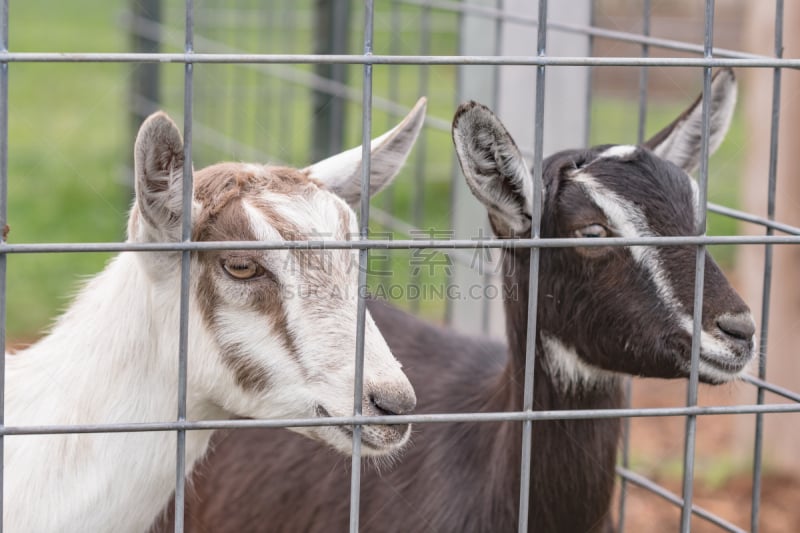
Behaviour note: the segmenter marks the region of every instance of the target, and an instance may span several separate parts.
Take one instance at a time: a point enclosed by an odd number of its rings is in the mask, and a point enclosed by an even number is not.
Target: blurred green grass
[[[127,133],[125,108],[128,72],[126,66],[111,64],[34,64],[14,63],[9,66],[9,145],[8,222],[10,227],[9,242],[119,241],[123,238],[128,194],[121,182],[120,168],[130,158],[122,140]],[[13,51],[117,51],[125,49],[127,37],[116,24],[120,3],[89,0],[55,3],[42,0],[27,0],[10,7],[9,48]],[[78,278],[99,271],[109,256],[104,254],[12,255],[8,257],[7,327],[9,339],[33,336],[66,304]]]
[[[36,64],[12,63],[9,70],[9,242],[106,242],[123,240],[130,193],[126,180],[131,163],[132,137],[128,114],[129,79],[136,65],[110,64]],[[260,139],[258,148],[296,166],[308,164],[308,143],[313,125],[307,91],[274,79],[267,82],[250,67],[222,65],[198,65],[195,70],[195,89],[197,101],[215,101],[229,112],[223,120],[197,106],[194,117],[245,143]],[[129,51],[129,38],[119,19],[128,2],[89,0],[55,3],[44,0],[30,0],[12,5],[9,28],[11,51]],[[101,270],[109,254],[77,254],[13,255],[8,256],[7,326],[9,339],[32,339],[65,307],[81,278]],[[449,134],[430,130],[424,155],[425,189],[422,228],[449,229],[449,182],[453,156]],[[632,101],[598,96],[594,99],[592,141],[598,143],[635,142],[636,106]],[[735,207],[743,141],[743,129],[737,117],[730,135],[711,163],[711,200]],[[419,96],[420,66],[374,67],[374,95],[385,97],[395,94],[401,103],[409,108]],[[455,105],[455,67],[427,67],[431,82],[428,94],[430,115],[449,119]],[[381,207],[390,194],[396,216],[409,220],[413,210],[416,162],[411,160],[389,192],[374,200]],[[164,107],[177,118],[183,111],[183,65],[163,66]],[[223,159],[251,159],[233,143],[205,142],[197,138],[194,164],[199,167]],[[438,32],[431,43],[431,54],[456,54],[455,16],[437,16],[432,23]],[[414,18],[419,9],[407,7],[403,11],[398,53],[419,53],[421,35]],[[293,34],[294,48],[283,49],[290,40],[286,28],[276,30],[270,38],[276,52],[310,52],[310,27],[304,27]],[[673,118],[688,102],[652,102],[648,112],[648,130],[654,132]],[[390,17],[380,9],[376,12],[375,52],[390,53]],[[395,284],[409,283],[409,251],[390,252]],[[361,106],[347,106],[347,145],[360,144]],[[373,119],[373,135],[383,132],[397,121],[396,117],[376,109]],[[735,222],[711,215],[710,233],[735,234]],[[256,46],[248,38],[229,32],[212,36],[230,46]],[[431,285],[442,284],[442,272],[429,275],[423,268],[418,282]],[[429,316],[441,312],[442,301],[423,301],[421,311]],[[218,80],[236,75],[237,91],[220,90]],[[361,66],[350,66],[350,80],[358,88],[361,82]],[[713,252],[724,264],[730,264],[731,251],[715,248]],[[360,31],[352,32],[353,50],[359,50]],[[250,117],[246,133],[237,117]],[[310,9],[311,1],[297,2],[298,9]],[[353,13],[354,28],[359,28],[360,12]],[[172,17],[179,17],[181,11],[172,7]],[[412,158],[420,157],[418,148]]]

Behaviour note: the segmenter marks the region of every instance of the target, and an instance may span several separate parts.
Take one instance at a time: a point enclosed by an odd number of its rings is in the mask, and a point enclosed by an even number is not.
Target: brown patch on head
[[[197,173],[195,184],[195,198],[203,207],[194,222],[193,239],[197,241],[257,241],[242,204],[244,200],[263,213],[270,223],[285,240],[296,240],[302,238],[298,229],[280,216],[264,198],[265,193],[308,195],[314,193],[318,186],[305,174],[294,169],[278,167],[263,167],[263,172],[254,171],[254,165],[224,163],[207,168]],[[254,363],[239,345],[222,344],[219,340],[219,325],[215,312],[223,303],[223,298],[217,291],[216,277],[220,275],[220,264],[225,258],[243,252],[227,251],[195,252],[200,269],[196,294],[203,318],[220,346],[224,362],[233,370],[238,384],[244,389],[258,391],[266,389],[269,383],[268,369]],[[296,339],[290,328],[283,303],[278,279],[274,276],[266,276],[262,279],[236,282],[249,284],[248,305],[269,320],[284,346],[305,376],[307,372],[300,363]]]
[[[255,363],[242,348],[239,344],[231,344],[221,346],[223,361],[233,370],[237,384],[245,390],[256,391],[263,391],[267,389],[272,379],[268,369]]]
[[[5,242],[10,231],[9,225],[5,224],[2,231],[2,240]]]
[[[270,193],[274,194],[308,196],[320,189],[319,183],[309,177],[307,173],[289,167],[258,167],[252,165],[229,163],[223,163],[201,170],[196,174],[195,189],[195,198],[203,207],[194,220],[193,240],[256,240],[243,234],[227,231],[227,236],[217,231],[214,239],[208,236],[210,226],[220,225],[222,229],[240,230],[242,225],[217,224],[216,220],[227,206],[237,200],[247,199],[250,204],[264,212],[270,222],[285,240],[297,240],[299,232],[297,228],[285,222],[263,198]],[[248,224],[246,218],[240,214],[239,218]],[[237,207],[233,212],[241,213],[241,209]],[[252,172],[256,168],[262,172]]]

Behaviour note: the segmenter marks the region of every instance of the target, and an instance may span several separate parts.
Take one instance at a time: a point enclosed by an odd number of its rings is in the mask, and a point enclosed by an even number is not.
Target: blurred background
[[[166,109],[181,125],[183,118],[183,64],[12,63],[9,68],[9,243],[122,241],[131,197],[132,145],[139,123],[154,109]],[[489,235],[485,212],[466,190],[454,160],[449,131],[451,116],[458,102],[476,98],[496,110],[528,156],[533,150],[534,67],[375,65],[372,114],[373,137],[394,126],[421,95],[428,98],[428,122],[410,161],[394,185],[373,199],[370,226],[374,238],[476,238]],[[223,159],[303,166],[361,143],[361,65],[196,65],[194,69],[194,164],[197,169]],[[672,68],[569,67],[548,69],[545,156],[561,148],[603,143],[637,143],[673,120],[702,90],[700,69]],[[9,49],[13,52],[183,52],[184,3],[173,0],[28,0],[10,6]],[[362,53],[364,4],[345,0],[196,0],[195,5],[195,52],[265,54]],[[397,55],[536,55],[536,3],[519,0],[469,0],[464,2],[376,1],[374,53]],[[502,314],[498,295],[484,291],[481,298],[447,299],[441,287],[495,284],[497,257],[478,258],[474,252],[444,255],[437,252],[397,251],[372,253],[371,290],[418,314],[463,330],[503,337]],[[703,45],[705,2],[698,0],[578,0],[550,3],[549,54],[641,57],[643,45],[573,30],[587,25],[634,36],[647,32],[656,37]],[[764,216],[769,162],[772,70],[739,71],[741,101],[729,135],[710,163],[709,201]],[[7,336],[12,347],[32,342],[69,301],[81,278],[101,270],[109,254],[9,255]],[[753,416],[699,418],[696,491],[699,503],[743,527],[749,526]],[[797,415],[768,415],[762,531],[800,531],[800,512],[788,503],[800,499]],[[800,249],[778,246],[770,324],[770,381],[800,391],[800,364],[796,355],[796,332],[800,323]],[[632,468],[678,491],[682,466],[683,418],[633,420]],[[717,0],[714,29],[714,47],[774,56],[774,3]],[[796,72],[783,74],[779,160],[778,220],[800,227],[800,186],[794,161],[800,85]],[[713,247],[711,251],[760,317],[764,246]],[[627,522],[629,531],[655,531],[654,516],[667,532],[676,530],[680,510],[632,487]],[[685,383],[636,381],[633,403],[638,406],[677,406],[685,403]],[[701,391],[701,402],[712,404],[755,403],[755,389],[741,385]],[[764,229],[712,214],[709,220],[709,234],[763,233]],[[788,30],[800,25],[800,6],[788,4],[784,24]],[[787,30],[785,57],[799,57],[800,39]],[[651,56],[689,57],[693,54],[650,46]],[[410,293],[409,287],[423,288],[419,298]]]

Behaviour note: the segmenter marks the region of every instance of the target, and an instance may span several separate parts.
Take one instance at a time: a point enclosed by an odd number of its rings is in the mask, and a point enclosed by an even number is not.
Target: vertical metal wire
[[[647,107],[648,67],[640,67],[639,88],[639,103],[637,137],[637,144],[642,144],[645,138]],[[622,419],[622,438],[621,461],[623,468],[628,469],[630,465],[630,437],[631,419],[627,417]],[[623,533],[625,526],[628,481],[625,477],[621,477],[618,507],[618,518],[617,531]],[[651,0],[644,0],[642,12],[642,35],[649,36],[651,25]],[[631,408],[633,381],[631,377],[626,377],[624,386],[625,408]],[[649,57],[649,44],[643,44],[641,50],[641,57]]]
[[[645,66],[640,68],[639,89],[639,110],[637,136],[637,143],[641,144],[644,142],[646,131],[646,117],[648,80],[649,68]],[[642,35],[649,37],[651,32],[651,0],[644,0],[643,4],[642,23]],[[649,57],[649,45],[645,43],[641,47],[641,56],[644,58]]]
[[[8,191],[8,63],[3,61],[0,65],[0,346],[4,346],[4,356],[0,362],[0,428],[4,427],[5,367],[6,317],[6,308],[7,256],[2,250],[5,240],[4,234],[7,223]],[[8,0],[3,0],[0,4],[0,51],[8,52],[8,18],[9,4]],[[3,497],[4,475],[4,436],[0,432],[0,533],[3,531],[3,510],[4,504]]]
[[[182,210],[181,241],[186,242],[191,241],[191,210],[193,189],[192,156],[193,65],[188,59],[185,64],[184,93],[184,161],[182,181]],[[177,421],[186,421],[187,375],[188,359],[188,329],[190,258],[190,252],[186,250],[181,253],[179,349],[178,401]],[[175,509],[175,533],[184,532],[184,519],[186,459],[186,430],[180,429],[177,433]],[[194,50],[194,9],[193,0],[185,0],[185,14],[185,55],[190,56]]]
[[[537,317],[540,249],[536,247],[530,249],[530,263],[525,371],[523,401],[523,410],[533,411],[534,377]],[[534,161],[533,166],[533,204],[531,238],[539,238],[542,206],[542,178],[545,87],[545,65],[539,65],[536,72]],[[532,420],[523,421],[522,434],[522,450],[520,480],[520,507],[518,529],[520,533],[528,531],[531,459],[532,451]],[[547,0],[539,0],[538,18],[537,55],[546,56],[547,16]]]
[[[294,120],[294,90],[289,81],[282,81],[281,102],[279,111],[280,121],[281,135],[284,140],[286,157],[282,158],[293,163],[295,162],[296,151],[293,126]],[[284,39],[287,51],[286,53],[296,53],[296,36],[293,30],[295,23],[294,11],[290,5],[283,5],[283,12],[282,22],[284,30],[282,39]]]
[[[491,108],[498,113],[500,98],[500,77],[501,67],[497,65],[493,67],[492,94]],[[481,330],[483,335],[490,335],[490,330],[491,300],[487,297],[481,298]],[[499,14],[495,16],[495,40],[492,53],[496,56],[500,56],[502,52],[502,47],[504,23]],[[487,287],[491,285],[493,276],[488,267],[482,274],[483,287]],[[501,14],[504,10],[504,0],[496,0],[495,9]],[[498,260],[502,261],[502,255]]]
[[[370,149],[372,118],[372,64],[363,64],[363,85],[362,100],[363,104],[362,125],[362,166],[360,210],[360,239],[364,240],[368,239],[369,223],[370,178],[371,166]],[[362,411],[364,352],[366,309],[366,300],[368,257],[368,248],[359,250],[357,321],[354,388],[354,416],[361,416]],[[355,424],[353,430],[350,514],[350,533],[357,533],[359,528],[361,445],[362,425]],[[365,55],[371,55],[373,51],[374,17],[374,0],[367,0],[365,4],[364,41],[363,51]]]
[[[401,13],[398,0],[390,0],[390,31],[389,54],[399,56],[401,48]],[[399,102],[399,72],[400,66],[396,65],[387,66],[388,88],[388,97],[391,102]],[[382,201],[383,209],[388,213],[395,215],[395,188],[389,185],[382,194]],[[393,277],[395,274],[392,268],[392,254],[388,253],[382,258],[380,270],[386,275]],[[387,131],[395,126],[396,116],[392,113],[387,113]],[[383,232],[390,231],[391,227],[384,227]],[[386,280],[379,280],[381,284]]]
[[[771,119],[767,211],[767,218],[774,221],[775,215],[778,145],[782,70],[776,67],[773,71],[773,85]],[[769,244],[765,244],[764,276],[762,290],[762,315],[759,337],[759,358],[758,375],[761,380],[766,380],[766,364],[770,310],[773,258],[773,247]],[[756,414],[753,466],[753,479],[751,509],[751,533],[757,533],[759,529],[759,522],[762,479],[763,443],[763,414]],[[783,24],[784,4],[783,0],[776,0],[774,53],[777,58],[783,58]],[[760,387],[757,390],[757,404],[764,404],[764,389]],[[768,227],[765,235],[770,236],[774,233],[773,229]]]
[[[705,246],[699,244],[696,254],[691,362],[690,376],[687,391],[687,406],[693,406],[697,404],[698,375],[702,325],[703,290],[705,270]],[[710,125],[711,67],[704,67],[703,74],[702,128],[700,166],[699,200],[696,216],[698,234],[706,234],[706,214]],[[693,484],[697,420],[695,415],[688,415],[686,421],[682,486],[684,499],[681,515],[681,532],[686,533],[690,531],[693,494]],[[711,58],[713,50],[713,32],[714,0],[706,0],[705,13],[704,57]]]
[[[414,178],[415,182],[412,212],[413,226],[425,230],[423,224],[425,193],[424,195],[425,179],[425,167],[427,155],[427,130],[423,127],[416,142],[416,154]],[[420,36],[420,55],[426,56],[430,55],[431,10],[430,6],[424,4],[421,8],[421,19],[419,28]],[[429,95],[429,65],[420,65],[418,71],[418,95]],[[413,269],[410,283],[415,286],[419,286],[422,269]],[[410,303],[412,312],[418,313],[420,305],[420,298],[413,298]],[[451,205],[451,209],[455,210],[455,205]]]
[[[586,90],[585,118],[584,127],[584,146],[590,146],[592,141],[591,138],[592,112],[593,90],[592,92],[593,67],[588,66]],[[589,0],[589,27],[594,28],[596,24],[596,8],[594,0]],[[591,34],[588,35],[588,53],[589,57],[593,57],[594,53],[595,37]]]

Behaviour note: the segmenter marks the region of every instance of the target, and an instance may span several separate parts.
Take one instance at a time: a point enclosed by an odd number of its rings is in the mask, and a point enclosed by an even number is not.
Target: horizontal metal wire
[[[217,420],[89,424],[21,426],[0,426],[0,436],[87,433],[110,433],[247,428],[288,428],[351,425],[381,425],[445,423],[504,422],[521,422],[531,420],[562,420],[652,417],[726,415],[764,413],[800,413],[800,404],[766,404],[756,405],[745,404],[730,406],[700,406],[657,408],[639,408],[526,411],[483,413],[455,413],[399,415],[366,417],[362,416],[286,419]]]
[[[605,38],[611,40],[651,46],[666,49],[691,53],[704,54],[704,45],[661,38],[591,26],[552,21],[548,21],[546,25],[548,29],[563,32]],[[539,23],[537,18],[508,12],[493,7],[467,4],[463,3],[443,0],[400,0],[406,4],[430,7],[436,9],[474,15],[479,15],[522,25],[535,26]],[[769,58],[766,56],[722,48],[714,47],[714,55],[718,57],[743,58]]]
[[[0,52],[0,62],[23,63],[181,63],[236,64],[296,64],[449,65],[473,65],[562,66],[646,66],[669,67],[724,67],[781,68],[800,68],[800,58],[783,59],[769,58],[711,58],[637,57],[533,56],[450,55],[428,56],[402,55],[375,55],[265,54],[163,53],[96,53],[20,52]]]
[[[0,244],[0,253],[12,254],[139,251],[143,252],[232,250],[359,249],[485,249],[489,248],[508,249],[622,246],[672,246],[695,245],[756,245],[760,244],[789,245],[800,245],[800,235],[777,236],[773,235],[749,236],[737,235],[733,236],[697,236],[585,238],[519,239],[461,239],[365,240],[343,241],[338,240],[322,241],[318,240],[276,241],[229,241],[154,243],[56,243]]]
[[[797,402],[800,402],[800,394],[763,380],[755,376],[749,375],[744,375],[742,380],[772,393]]]
[[[800,228],[772,220],[728,207],[708,202],[708,210],[715,213],[725,215],[740,220],[749,222],[789,234],[794,235],[800,235]]]
[[[616,471],[619,476],[636,485],[657,495],[679,507],[684,506],[684,499],[661,486],[638,474],[628,469],[617,466]],[[692,504],[691,509],[692,514],[702,518],[707,521],[712,523],[725,530],[737,533],[744,533],[746,531],[697,505]]]
[[[360,89],[336,81],[299,68],[293,68],[287,65],[249,64],[247,66],[264,74],[343,98],[353,103],[362,104],[362,94]],[[182,44],[182,34],[169,26],[131,15],[126,15],[125,20],[130,23],[139,34],[161,42],[176,46]],[[400,117],[404,117],[411,108],[374,94],[372,100],[372,107]],[[196,37],[196,42],[198,47],[216,50],[215,52],[236,55],[244,55],[246,51],[218,41],[204,37]],[[425,125],[440,131],[450,132],[451,126],[451,120],[428,115],[424,119]],[[141,103],[150,105],[147,109],[153,109],[155,102],[145,101]]]

